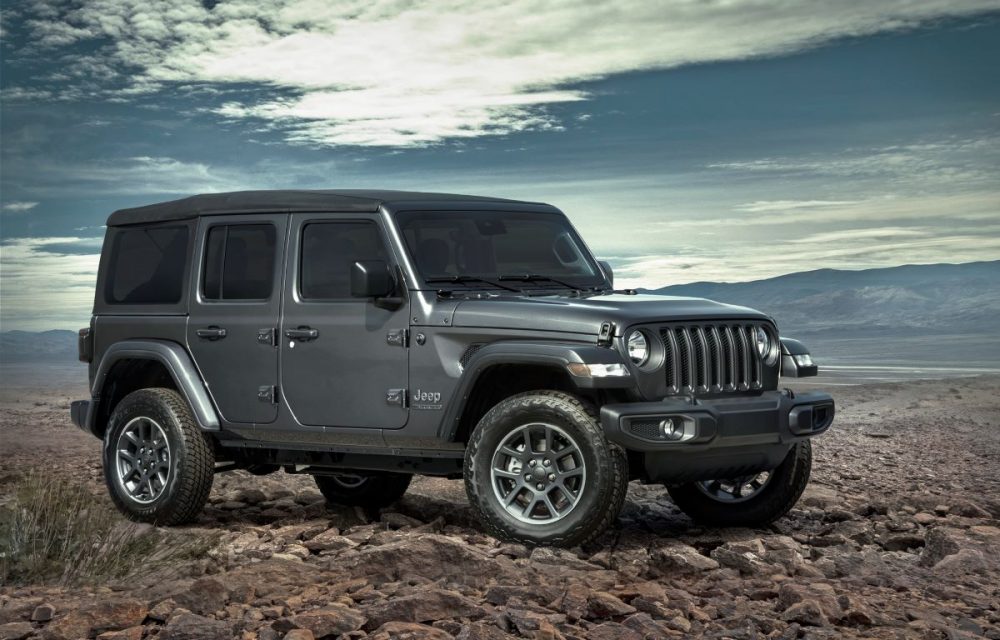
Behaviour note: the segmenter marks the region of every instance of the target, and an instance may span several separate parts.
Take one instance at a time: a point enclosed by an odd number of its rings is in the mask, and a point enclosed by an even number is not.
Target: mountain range
[[[669,295],[702,297],[762,310],[774,316],[783,335],[817,339],[819,344],[843,341],[838,351],[860,349],[861,342],[892,351],[891,344],[912,344],[932,336],[986,336],[976,355],[985,356],[987,361],[1000,360],[1000,354],[982,353],[983,349],[996,350],[1000,333],[1000,261],[958,264],[911,265],[854,271],[826,269],[790,274],[757,281],[733,283],[698,282],[664,287],[646,292]],[[30,332],[16,331],[0,332],[0,362],[40,362],[76,362],[76,332],[64,330]],[[975,341],[969,348],[976,351]]]

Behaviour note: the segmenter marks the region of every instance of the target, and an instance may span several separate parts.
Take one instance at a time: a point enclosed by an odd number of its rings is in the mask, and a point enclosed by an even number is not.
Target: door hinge
[[[260,328],[257,333],[257,342],[260,344],[270,346],[276,346],[276,337],[277,333],[275,328]]]
[[[273,405],[278,404],[278,390],[276,386],[271,385],[259,386],[257,397],[260,402],[266,402]]]
[[[386,338],[388,344],[394,346],[409,347],[409,329],[398,329],[389,331]]]
[[[403,408],[407,407],[408,394],[406,389],[389,389],[386,393],[386,403],[392,405],[392,404],[397,405]]]

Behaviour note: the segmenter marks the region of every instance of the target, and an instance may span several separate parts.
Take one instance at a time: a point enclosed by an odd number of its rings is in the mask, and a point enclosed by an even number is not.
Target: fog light
[[[678,435],[678,430],[677,425],[672,418],[665,418],[660,424],[660,430],[664,437],[669,440],[673,440],[678,439],[683,436],[683,428],[682,426]]]

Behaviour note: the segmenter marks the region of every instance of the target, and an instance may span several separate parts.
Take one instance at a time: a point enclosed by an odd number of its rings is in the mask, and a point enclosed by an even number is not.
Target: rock
[[[371,636],[371,640],[451,640],[455,637],[440,629],[416,623],[402,622],[388,622],[377,629]]]
[[[562,590],[554,587],[535,585],[528,586],[514,585],[492,585],[486,592],[484,597],[487,603],[500,606],[505,605],[509,599],[516,598],[522,601],[543,605],[551,602],[558,597]],[[583,605],[585,610],[587,589],[583,587],[584,591],[583,598]]]
[[[439,589],[421,589],[419,592],[377,603],[366,608],[365,613],[369,621],[363,627],[368,630],[377,629],[389,621],[412,622],[428,622],[450,618],[481,617],[485,613],[474,601],[456,592]]]
[[[524,581],[522,568],[515,571],[511,560],[502,556],[490,558],[480,549],[449,536],[434,534],[421,534],[417,537],[407,536],[399,540],[376,546],[367,546],[343,562],[338,563],[338,568],[348,569],[354,577],[368,577],[376,586],[385,582],[391,582],[413,576],[432,581],[445,578],[470,586],[482,586],[497,582],[509,582],[514,584]]]
[[[315,637],[311,631],[307,629],[297,629],[299,628],[288,631],[284,636],[284,640],[315,640]]]
[[[829,622],[823,612],[819,604],[812,600],[803,600],[792,605],[782,613],[782,620],[793,622],[803,625],[820,627],[829,626]]]
[[[111,631],[103,633],[97,636],[97,640],[141,640],[144,633],[144,626],[135,626],[119,631]]]
[[[206,615],[224,609],[228,599],[228,591],[226,587],[220,580],[213,578],[202,578],[197,580],[185,591],[171,596],[177,605],[199,615]]]
[[[904,533],[892,535],[881,541],[881,546],[888,551],[907,551],[911,549],[918,549],[924,547],[926,541],[922,535]]]
[[[82,637],[92,637],[105,632],[124,629],[142,624],[149,610],[144,603],[134,598],[108,598],[85,605],[78,609],[70,611],[63,616],[55,618],[46,628],[47,634],[55,638],[64,638],[68,640],[75,640]]]
[[[30,618],[32,622],[38,622],[42,623],[51,621],[55,614],[56,608],[51,604],[46,603],[40,605],[35,608]]]
[[[258,489],[249,488],[245,489],[242,489],[235,494],[233,500],[249,504],[258,504],[258,503],[267,501],[267,496],[261,491]]]
[[[700,553],[693,547],[681,544],[671,544],[654,550],[651,554],[651,567],[664,576],[695,573],[716,569],[719,567],[719,563],[715,560]]]
[[[7,601],[0,595],[0,624],[5,624],[11,622],[20,622],[27,621],[35,608],[43,603],[41,598],[19,598]]]
[[[562,568],[580,571],[592,571],[601,568],[596,565],[581,559],[569,550],[551,547],[537,547],[531,551],[530,560],[534,563],[546,565],[557,565]]]
[[[455,636],[455,640],[506,640],[513,637],[504,632],[495,625],[482,622],[475,622],[464,626],[460,632]]]
[[[324,607],[295,615],[290,620],[291,625],[296,628],[307,629],[317,638],[333,637],[361,629],[367,619],[364,615],[341,604],[331,604]]]
[[[938,518],[933,514],[926,512],[919,512],[913,516],[913,521],[920,525],[925,526],[936,522]]]
[[[807,601],[819,606],[825,620],[839,620],[843,615],[841,604],[833,587],[824,583],[802,584],[786,582],[779,587],[778,594],[778,609],[785,613],[795,605]],[[809,624],[797,619],[789,621]]]
[[[357,547],[358,543],[341,535],[338,529],[332,528],[317,535],[306,541],[303,546],[309,550],[314,552],[329,551],[337,551]]]
[[[723,544],[712,551],[711,555],[720,565],[736,569],[742,573],[752,575],[773,573],[775,567],[765,562],[762,557],[765,553],[764,545],[760,539],[753,539],[748,541],[732,542]]]
[[[522,636],[531,637],[537,631],[541,629],[544,623],[555,624],[559,624],[566,621],[565,615],[548,612],[544,609],[538,610],[521,609],[511,608],[506,611],[507,616]]]
[[[222,621],[211,619],[185,610],[181,610],[170,618],[169,622],[163,627],[158,636],[158,640],[228,640],[234,637],[230,625]]]
[[[424,525],[425,523],[415,518],[396,512],[386,512],[381,515],[380,521],[392,529],[411,528],[418,527]]]
[[[636,608],[624,602],[618,598],[606,592],[595,592],[590,594],[588,601],[588,610],[586,616],[589,619],[602,619],[619,617],[635,613]]]
[[[33,633],[34,628],[30,622],[8,622],[10,623],[0,624],[0,640],[23,640]]]
[[[967,500],[957,500],[950,508],[948,513],[952,515],[957,515],[970,518],[991,518],[991,514],[979,505]]]
[[[988,565],[982,552],[974,549],[961,549],[956,553],[948,556],[935,564],[933,568],[935,572],[941,574],[960,575],[978,573],[984,573],[988,570]]]
[[[670,636],[671,628],[659,620],[654,620],[648,613],[637,613],[623,620],[623,625],[636,632],[643,638],[664,638]]]
[[[800,502],[803,506],[816,507],[824,509],[838,505],[842,502],[835,490],[814,482],[808,484],[802,495]]]
[[[948,530],[944,528],[938,527],[928,531],[925,537],[925,544],[919,560],[920,565],[926,567],[931,567],[935,565],[947,556],[958,552],[960,547],[954,536],[950,534]]]
[[[568,620],[575,622],[588,615],[589,609],[589,603],[590,589],[584,585],[580,584],[569,584],[562,595],[551,604],[547,608],[556,610],[566,614]]]
[[[167,599],[158,603],[150,609],[147,615],[151,620],[158,622],[166,622],[169,618],[171,614],[177,607],[176,602],[172,599]]]
[[[606,622],[588,630],[586,636],[587,640],[644,640],[644,636],[631,628],[614,622]]]

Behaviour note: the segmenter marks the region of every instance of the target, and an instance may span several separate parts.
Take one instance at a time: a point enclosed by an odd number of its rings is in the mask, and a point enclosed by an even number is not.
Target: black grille
[[[664,326],[659,329],[665,350],[664,369],[666,384],[669,393],[704,393],[735,392],[760,389],[762,385],[761,360],[755,346],[754,336],[758,325],[739,323],[729,324],[697,324]]]

